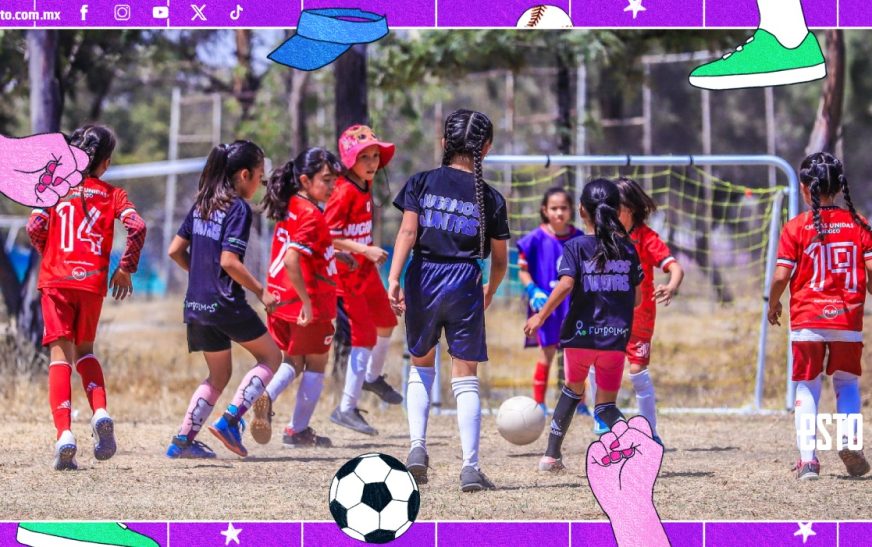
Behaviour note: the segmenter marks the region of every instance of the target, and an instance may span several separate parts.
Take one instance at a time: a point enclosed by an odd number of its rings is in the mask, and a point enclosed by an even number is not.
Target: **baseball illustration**
[[[551,5],[537,5],[527,10],[519,19],[515,27],[519,28],[553,29],[572,28],[573,24],[571,19],[567,13],[559,7]]]

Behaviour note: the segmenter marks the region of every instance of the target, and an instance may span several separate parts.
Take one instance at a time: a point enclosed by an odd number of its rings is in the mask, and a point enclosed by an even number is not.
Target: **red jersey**
[[[363,190],[345,177],[337,177],[335,188],[327,202],[324,215],[332,237],[336,239],[346,239],[368,246],[373,244],[372,230],[373,224],[373,201],[369,186]],[[361,254],[352,254],[359,266],[353,271],[343,262],[338,263],[339,285],[340,290],[357,293],[362,292],[363,286],[376,266]]]
[[[654,277],[653,272],[655,266],[667,273],[669,265],[675,261],[668,247],[660,238],[656,232],[644,223],[634,227],[630,233],[630,238],[638,254],[644,275],[641,285],[642,300],[639,306],[635,308],[632,335],[650,341],[654,331],[656,316],[656,303],[653,299],[654,293]]]
[[[271,250],[271,260],[267,280],[268,288],[280,303],[273,315],[291,322],[296,322],[302,305],[297,292],[292,285],[284,263],[286,252],[292,248],[301,255],[300,263],[307,294],[312,302],[313,322],[328,322],[336,318],[336,264],[332,239],[323,214],[315,204],[303,197],[295,195],[289,201],[287,218],[276,225]]]
[[[145,229],[125,191],[96,178],[88,178],[47,211],[39,209],[34,210],[31,220],[43,220],[45,236],[42,261],[38,281],[38,289],[49,287],[74,289],[97,293],[104,296],[107,292],[110,257],[113,242],[115,218],[123,221],[126,226],[138,226],[133,243],[128,233],[128,249],[135,255],[133,260],[127,260],[126,269],[131,273],[136,271],[136,265],[145,235]],[[88,215],[83,206],[82,193]]]
[[[862,227],[855,223],[849,211],[834,206],[820,208],[822,227],[825,236],[823,241],[818,240],[812,212],[803,213],[786,223],[782,231],[778,252],[777,266],[793,269],[790,284],[790,308],[791,338],[795,341],[809,339],[842,340],[844,337],[826,331],[853,331],[855,340],[844,339],[843,341],[862,341],[863,311],[866,294],[866,276],[865,261],[872,258],[872,236]],[[804,329],[825,331],[799,333]]]

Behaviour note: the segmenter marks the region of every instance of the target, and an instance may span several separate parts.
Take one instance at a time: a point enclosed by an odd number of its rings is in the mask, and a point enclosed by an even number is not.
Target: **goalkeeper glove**
[[[532,282],[524,288],[528,297],[530,307],[535,312],[539,312],[544,306],[548,298],[548,294],[535,284]]]

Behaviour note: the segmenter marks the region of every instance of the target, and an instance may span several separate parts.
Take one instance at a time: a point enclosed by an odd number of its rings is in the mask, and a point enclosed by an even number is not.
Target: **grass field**
[[[382,435],[370,439],[331,425],[327,419],[338,391],[329,385],[316,412],[312,427],[334,439],[333,450],[282,449],[279,432],[294,405],[295,386],[277,402],[273,443],[263,447],[246,438],[251,456],[243,462],[213,442],[220,459],[210,462],[168,461],[162,454],[177,427],[191,392],[206,373],[200,355],[187,355],[179,302],[106,303],[97,350],[106,367],[110,409],[118,423],[119,453],[110,461],[97,463],[90,454],[89,411],[79,385],[74,386],[73,405],[78,414],[72,427],[80,443],[80,472],[59,475],[49,469],[54,437],[48,410],[44,373],[29,377],[3,373],[0,394],[8,418],[0,426],[0,478],[6,491],[0,504],[0,519],[32,518],[47,519],[223,519],[232,512],[234,519],[330,519],[326,503],[330,478],[344,461],[363,452],[380,451],[405,459],[408,429],[401,408],[384,409],[367,395],[361,403]],[[709,416],[668,414],[660,417],[660,433],[668,445],[654,497],[664,519],[872,519],[868,492],[871,479],[847,480],[835,451],[822,454],[822,481],[798,484],[788,472],[795,458],[792,416]],[[603,517],[583,477],[582,456],[593,437],[590,418],[577,417],[566,443],[565,458],[570,468],[564,475],[546,476],[534,472],[546,438],[526,447],[511,446],[498,436],[492,415],[483,417],[482,465],[500,489],[489,493],[462,496],[458,487],[460,452],[455,417],[440,414],[430,420],[431,483],[422,488],[421,519],[594,519]],[[750,402],[759,314],[754,306],[723,308],[691,302],[667,309],[659,316],[652,367],[661,406],[741,406]],[[488,407],[495,407],[509,393],[527,394],[534,350],[520,351],[522,315],[515,307],[490,310],[488,322],[491,362],[482,368]],[[783,331],[779,331],[769,347],[770,372],[766,386],[767,404],[773,408],[783,405]],[[387,371],[395,384],[400,376],[401,335],[397,332]],[[826,411],[835,408],[828,383],[821,407]],[[239,352],[235,379],[251,363]],[[868,376],[863,379],[863,393],[869,393]],[[225,405],[231,395],[228,390],[218,404]]]

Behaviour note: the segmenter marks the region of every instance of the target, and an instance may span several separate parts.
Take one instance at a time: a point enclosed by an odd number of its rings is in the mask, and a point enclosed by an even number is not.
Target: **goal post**
[[[761,232],[765,233],[765,265],[762,282],[762,307],[756,359],[756,373],[752,407],[749,411],[762,413],[766,358],[766,351],[769,328],[767,317],[769,289],[774,273],[782,217],[786,199],[787,219],[792,218],[799,213],[799,181],[796,172],[785,159],[772,155],[539,155],[490,155],[485,158],[485,165],[510,171],[514,168],[535,166],[546,168],[551,167],[576,168],[574,190],[578,196],[585,180],[583,173],[585,168],[610,168],[614,169],[631,168],[695,168],[709,169],[716,167],[773,167],[784,175],[786,186],[776,186],[771,193],[771,202],[768,208],[768,230],[761,226]],[[787,351],[786,367],[787,365],[785,408],[792,409],[794,396],[794,385],[791,380],[792,358],[791,352]],[[749,188],[721,181],[723,183],[747,192],[753,191]],[[710,176],[701,177],[711,185],[715,179]],[[735,411],[738,409],[721,409],[725,411]]]

